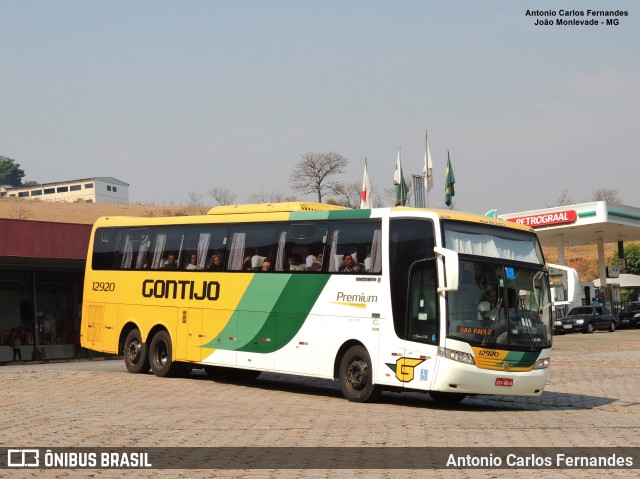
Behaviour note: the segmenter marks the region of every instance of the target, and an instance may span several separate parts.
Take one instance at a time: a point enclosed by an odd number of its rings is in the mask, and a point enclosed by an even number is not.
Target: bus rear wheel
[[[339,369],[339,379],[342,393],[347,400],[354,402],[368,402],[377,399],[380,395],[380,387],[373,385],[373,374],[370,356],[367,351],[362,345],[354,346],[347,350],[341,361]]]
[[[125,364],[129,372],[138,374],[139,373],[147,373],[150,368],[148,353],[147,344],[142,341],[140,331],[137,329],[133,329],[128,334],[125,340],[124,353]]]
[[[172,361],[172,346],[169,334],[165,331],[160,331],[154,335],[149,348],[149,362],[153,373],[159,377],[168,377],[176,375],[179,371],[181,364]]]

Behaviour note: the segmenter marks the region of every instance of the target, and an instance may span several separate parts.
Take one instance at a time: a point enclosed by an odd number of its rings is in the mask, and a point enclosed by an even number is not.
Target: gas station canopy
[[[640,208],[602,201],[556,207],[538,210],[500,215],[502,219],[530,226],[535,230],[543,247],[556,247],[558,254],[558,262],[564,265],[564,247],[571,246],[598,244],[598,261],[601,284],[607,285],[605,258],[604,259],[604,243],[614,243],[640,241]]]

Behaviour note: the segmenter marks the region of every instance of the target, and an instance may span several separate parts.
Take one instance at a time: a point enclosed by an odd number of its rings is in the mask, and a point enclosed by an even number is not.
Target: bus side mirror
[[[562,301],[554,302],[555,306],[565,305],[569,305],[574,303],[578,287],[578,278],[577,271],[573,268],[567,266],[555,264],[547,263],[547,268],[553,268],[558,270],[565,271],[567,276],[567,301]]]
[[[444,260],[444,282],[445,286],[439,287],[437,288],[438,293],[448,291],[457,291],[459,286],[459,266],[458,253],[452,250],[440,247],[434,247],[434,253]]]

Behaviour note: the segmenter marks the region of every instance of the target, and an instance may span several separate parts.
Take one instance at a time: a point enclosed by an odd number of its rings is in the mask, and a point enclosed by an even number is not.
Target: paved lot
[[[2,447],[115,447],[274,446],[373,447],[377,446],[528,447],[640,446],[640,329],[612,333],[578,334],[555,337],[550,380],[542,398],[473,397],[452,408],[439,406],[426,395],[411,393],[385,393],[381,402],[373,404],[354,404],[342,399],[337,383],[267,374],[250,383],[213,381],[197,370],[188,378],[166,379],[148,375],[130,375],[121,360],[9,365],[0,367],[0,422],[3,432],[0,441]],[[10,470],[10,477],[415,477],[513,477],[514,470],[417,470],[200,470],[77,470]],[[518,470],[518,477],[636,477],[638,470],[593,471],[564,470],[546,471]]]

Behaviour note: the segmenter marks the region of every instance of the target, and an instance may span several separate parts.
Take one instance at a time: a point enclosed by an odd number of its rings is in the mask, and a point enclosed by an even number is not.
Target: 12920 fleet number
[[[115,291],[115,283],[113,282],[92,282],[92,291],[101,292],[111,292]]]

